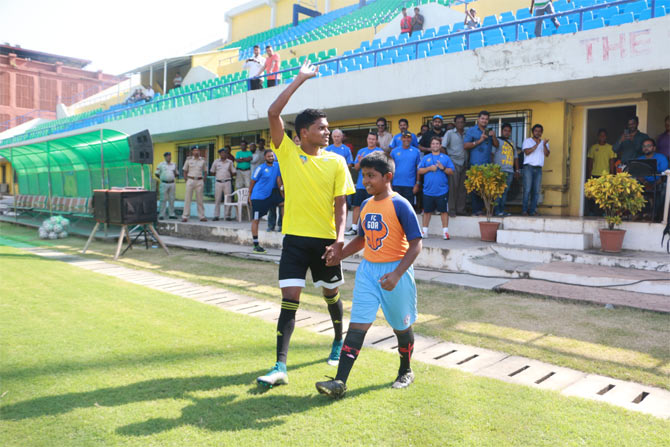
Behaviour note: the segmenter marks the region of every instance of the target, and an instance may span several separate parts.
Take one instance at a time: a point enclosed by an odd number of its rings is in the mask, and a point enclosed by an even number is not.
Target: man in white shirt
[[[550,156],[549,139],[541,139],[543,132],[543,125],[537,124],[532,127],[532,137],[525,139],[522,146],[524,154],[524,163],[522,176],[523,188],[523,197],[522,214],[533,216],[538,215],[537,210],[537,203],[539,198],[542,175],[542,169],[546,157]]]
[[[258,76],[262,74],[265,68],[265,58],[260,55],[260,48],[257,44],[253,48],[254,56],[246,60],[243,66],[243,69],[248,70],[249,82],[249,90],[254,90],[262,88],[262,79]]]
[[[165,219],[166,205],[169,205],[169,219],[176,219],[174,207],[175,195],[175,179],[178,175],[176,165],[171,162],[171,152],[164,152],[164,158],[166,160],[158,164],[155,171],[155,176],[159,179],[160,185],[159,189],[160,193],[160,202],[158,219]]]

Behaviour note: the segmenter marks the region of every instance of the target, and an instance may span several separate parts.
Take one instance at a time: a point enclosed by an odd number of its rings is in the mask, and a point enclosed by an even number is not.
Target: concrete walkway
[[[452,343],[417,335],[414,359],[445,368],[451,368],[512,383],[556,391],[568,396],[575,396],[599,401],[653,415],[660,418],[670,419],[670,392],[663,389],[581,372],[538,361],[480,348]],[[280,310],[278,304],[235,293],[218,287],[202,286],[180,279],[174,279],[154,273],[136,270],[101,261],[66,254],[43,247],[24,247],[23,249],[33,254],[63,261],[71,265],[139,285],[191,299],[237,313],[260,318],[272,324],[276,322]],[[316,333],[329,332],[332,328],[329,315],[299,309],[295,325]],[[391,328],[373,325],[366,338],[366,346],[392,353],[396,353],[395,338]],[[346,327],[349,321],[344,321]]]

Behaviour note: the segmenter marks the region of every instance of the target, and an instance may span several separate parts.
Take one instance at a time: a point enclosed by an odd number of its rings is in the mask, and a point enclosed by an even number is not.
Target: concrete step
[[[492,277],[505,278],[528,278],[530,270],[542,264],[531,262],[527,262],[507,259],[496,253],[491,253],[481,256],[468,258],[463,260],[461,267],[463,271],[473,274]]]
[[[546,248],[555,248],[583,250],[593,247],[593,238],[592,234],[580,233],[547,231],[499,229],[497,233],[497,244],[521,245]]]
[[[606,288],[649,294],[665,295],[670,297],[670,273],[628,269],[616,267],[598,266],[590,266],[586,268],[577,264],[568,262],[551,262],[551,263],[538,265],[532,268],[529,273],[529,278],[561,282],[575,285],[608,287]]]
[[[584,250],[548,249],[523,245],[512,245],[496,244],[491,247],[492,251],[509,260],[523,261],[536,263],[565,262],[587,265],[595,265],[662,272],[670,272],[670,256],[664,253],[644,253],[644,256],[640,256],[640,252],[628,250],[616,254],[603,252],[596,248]]]

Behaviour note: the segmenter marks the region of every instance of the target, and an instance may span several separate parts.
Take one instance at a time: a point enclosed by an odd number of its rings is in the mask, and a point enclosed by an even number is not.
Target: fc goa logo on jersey
[[[382,215],[377,213],[370,213],[365,216],[363,223],[368,246],[375,251],[382,247],[383,241],[388,235],[388,227],[382,219]]]

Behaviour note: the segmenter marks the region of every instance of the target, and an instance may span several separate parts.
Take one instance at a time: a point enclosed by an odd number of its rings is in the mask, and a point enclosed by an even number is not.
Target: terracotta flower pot
[[[500,224],[499,222],[494,222],[480,221],[479,223],[481,238],[482,241],[487,241],[494,242],[496,241],[497,231]]]
[[[601,242],[601,251],[608,252],[617,253],[621,251],[622,245],[626,230],[616,229],[618,230],[599,229],[600,238]]]

